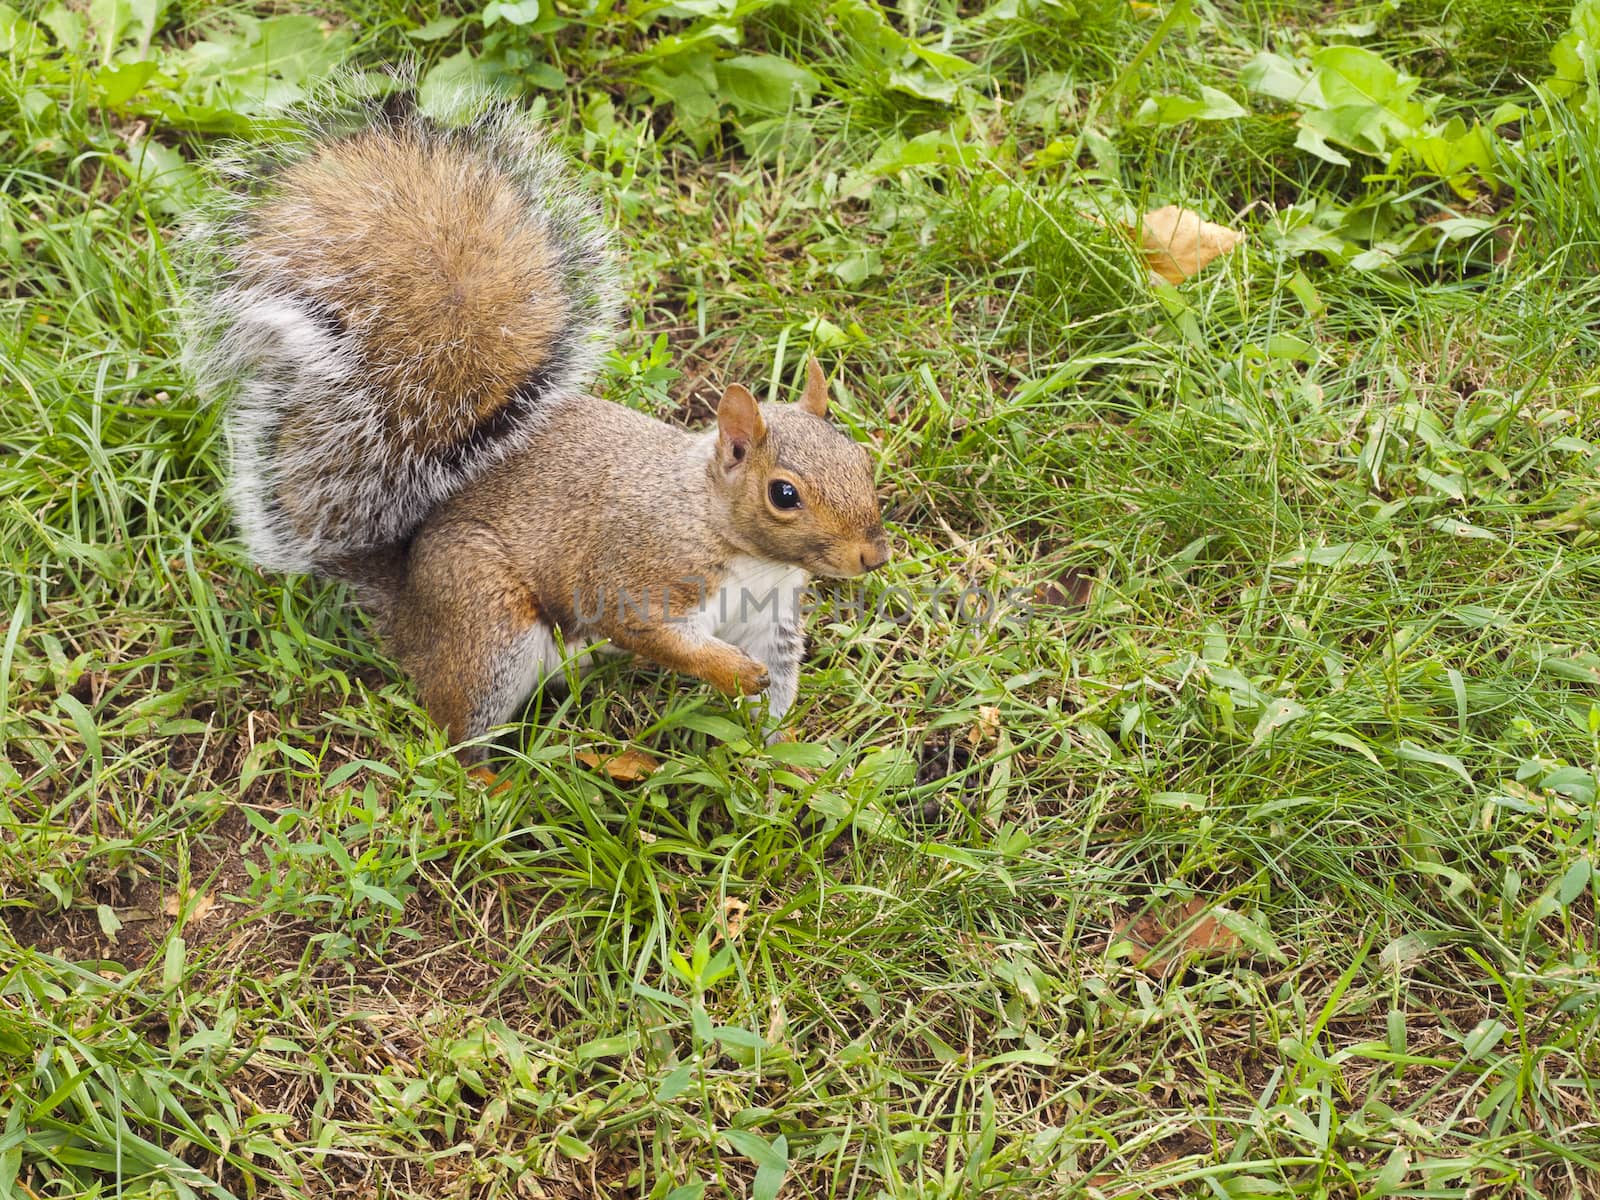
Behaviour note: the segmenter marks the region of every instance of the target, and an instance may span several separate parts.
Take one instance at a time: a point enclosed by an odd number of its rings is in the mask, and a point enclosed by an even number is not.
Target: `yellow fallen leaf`
[[[580,762],[592,769],[603,770],[614,780],[620,782],[636,782],[650,776],[659,766],[659,762],[643,751],[629,749],[614,755],[602,755],[593,751],[579,751],[576,756]]]
[[[1170,205],[1144,214],[1140,236],[1147,262],[1154,273],[1174,285],[1197,273],[1215,258],[1232,251],[1243,238],[1243,233],[1204,220],[1192,210]]]

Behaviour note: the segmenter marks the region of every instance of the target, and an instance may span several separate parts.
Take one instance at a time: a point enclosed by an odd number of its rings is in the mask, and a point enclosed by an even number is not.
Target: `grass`
[[[601,385],[613,398],[688,420],[731,378],[783,393],[813,348],[836,373],[838,419],[876,450],[897,557],[865,594],[816,614],[793,743],[767,748],[709,691],[620,662],[569,698],[541,697],[497,750],[500,787],[468,780],[341,589],[254,573],[229,531],[216,413],[198,405],[177,368],[169,242],[193,183],[182,164],[250,105],[203,73],[196,46],[257,60],[230,6],[98,7],[80,32],[53,8],[45,49],[28,52],[0,9],[0,242],[11,265],[0,303],[0,1083],[0,1197],[179,1196],[1592,1196],[1600,1194],[1600,977],[1596,970],[1600,357],[1595,317],[1597,127],[1577,109],[1528,90],[1545,54],[1521,40],[1515,79],[1491,49],[1520,29],[1566,26],[1530,0],[1475,0],[1470,9],[1199,6],[1160,40],[1137,5],[887,15],[885,28],[946,43],[975,73],[911,62],[874,28],[811,4],[725,11],[749,53],[779,55],[816,73],[812,106],[778,115],[734,101],[706,131],[661,45],[697,20],[636,10],[541,31],[472,19],[418,41],[438,10],[372,0],[311,8],[305,47],[272,78],[415,53],[525,73],[555,62],[572,87],[532,89],[619,219],[634,321]],[[1345,169],[1296,149],[1292,112],[1253,100],[1247,119],[1140,125],[1144,95],[1228,90],[1256,50],[1364,37],[1459,108],[1525,101],[1524,137],[1497,139],[1493,218],[1517,240],[1508,258],[1491,236],[1365,271],[1282,240],[1273,214],[1302,201],[1414,222],[1462,198],[1428,177],[1386,180],[1372,158]],[[1247,230],[1245,246],[1176,289],[1153,290],[1112,223],[1170,201]],[[1034,601],[1022,619],[986,625],[926,596],[933,585],[1018,589]],[[629,746],[663,764],[631,783],[588,765]],[[104,70],[148,58],[165,73],[119,101]]]

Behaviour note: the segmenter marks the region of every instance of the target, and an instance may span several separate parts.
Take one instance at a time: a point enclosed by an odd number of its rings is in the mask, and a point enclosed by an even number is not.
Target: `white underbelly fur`
[[[765,663],[769,659],[758,650],[768,646],[780,626],[793,627],[798,619],[798,607],[809,578],[804,570],[785,564],[742,556],[732,560],[719,591],[702,607],[697,623],[703,632],[740,647],[753,657]]]

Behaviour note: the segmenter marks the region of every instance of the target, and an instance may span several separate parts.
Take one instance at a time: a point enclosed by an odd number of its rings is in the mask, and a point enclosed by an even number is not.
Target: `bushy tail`
[[[230,495],[243,537],[257,564],[275,570],[329,572],[407,539],[433,507],[526,442],[555,405],[588,385],[615,318],[614,284],[605,228],[595,205],[575,189],[564,163],[523,114],[504,103],[470,99],[463,123],[437,124],[404,98],[381,103],[305,108],[290,114],[290,135],[267,150],[235,148],[217,160],[218,202],[195,220],[184,239],[186,363],[203,393],[223,400],[231,461]]]

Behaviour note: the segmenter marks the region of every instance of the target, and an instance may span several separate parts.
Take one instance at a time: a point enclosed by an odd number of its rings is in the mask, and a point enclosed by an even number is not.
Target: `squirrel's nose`
[[[874,570],[884,565],[890,559],[886,538],[880,537],[865,545],[860,552],[861,570],[865,572]]]

